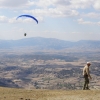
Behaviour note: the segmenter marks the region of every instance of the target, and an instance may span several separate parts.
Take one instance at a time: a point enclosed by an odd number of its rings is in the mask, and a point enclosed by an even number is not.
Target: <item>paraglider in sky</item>
[[[16,20],[22,17],[26,17],[31,18],[36,21],[37,25],[38,24],[38,20],[34,17],[30,15],[21,15],[17,17]],[[28,34],[24,33],[24,37],[25,36]]]
[[[26,17],[34,19],[37,23],[38,25],[38,20],[34,17],[30,15],[21,15],[17,17],[16,20],[21,17]]]
[[[25,36],[28,34],[24,33],[24,37]]]

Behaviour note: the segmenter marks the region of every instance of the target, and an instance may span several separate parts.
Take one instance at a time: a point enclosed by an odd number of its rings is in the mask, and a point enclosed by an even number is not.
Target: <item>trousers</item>
[[[89,80],[88,75],[84,75],[84,84],[83,89],[89,89],[88,84],[89,84]]]

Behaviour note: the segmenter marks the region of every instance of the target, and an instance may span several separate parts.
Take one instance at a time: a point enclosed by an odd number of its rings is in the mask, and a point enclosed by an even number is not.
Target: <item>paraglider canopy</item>
[[[34,17],[30,15],[21,15],[17,17],[16,20],[21,17],[26,17],[34,19],[37,23],[38,25],[38,20]]]

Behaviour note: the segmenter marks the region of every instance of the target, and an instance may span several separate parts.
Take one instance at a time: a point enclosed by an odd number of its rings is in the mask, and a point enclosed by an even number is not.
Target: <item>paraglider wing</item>
[[[21,17],[28,17],[34,19],[37,23],[38,25],[38,20],[34,17],[30,15],[21,15],[17,17],[16,20]]]

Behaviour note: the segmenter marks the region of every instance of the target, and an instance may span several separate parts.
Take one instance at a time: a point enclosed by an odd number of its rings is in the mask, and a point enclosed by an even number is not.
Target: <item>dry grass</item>
[[[69,90],[71,91],[59,90],[35,90],[37,89],[33,90],[18,89],[10,88],[4,88],[0,87],[0,100],[100,100],[100,90],[71,90],[73,91]]]

